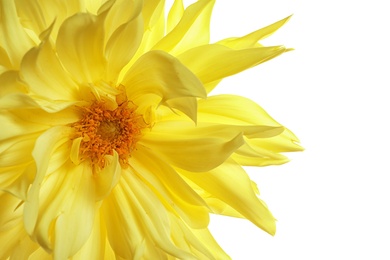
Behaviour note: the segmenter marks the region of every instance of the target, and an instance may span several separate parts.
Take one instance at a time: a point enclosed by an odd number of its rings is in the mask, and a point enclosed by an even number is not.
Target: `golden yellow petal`
[[[187,51],[178,56],[178,59],[186,66],[201,80],[203,84],[211,83],[232,75],[271,59],[285,52],[287,50],[283,46],[251,48],[239,50],[235,50],[219,44],[211,44],[194,48]],[[209,93],[214,85],[210,86],[204,85]],[[229,67],[225,65],[229,63]],[[200,59],[197,57],[203,57]]]
[[[215,0],[200,0],[190,6],[185,10],[181,19],[175,28],[174,28],[152,48],[158,50],[163,50],[174,55],[178,55],[188,49],[205,44],[209,43],[209,26],[212,10]]]
[[[245,171],[237,163],[232,160],[229,160],[218,167],[208,172],[202,173],[196,173],[180,170],[182,174],[207,192],[229,205],[260,228],[274,236],[276,229],[274,218],[264,203],[258,198],[253,190],[251,182]]]

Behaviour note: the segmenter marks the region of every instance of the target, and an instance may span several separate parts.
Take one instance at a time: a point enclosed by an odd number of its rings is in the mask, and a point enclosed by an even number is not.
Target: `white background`
[[[291,154],[292,161],[285,165],[248,169],[250,175],[258,184],[263,198],[278,220],[276,237],[271,237],[246,220],[223,217],[212,217],[210,228],[217,240],[233,259],[297,259],[301,260],[336,259],[363,259],[390,260],[390,166],[389,116],[390,108],[390,94],[386,91],[390,86],[390,10],[385,1],[338,1],[240,0],[217,0],[211,25],[212,41],[232,36],[241,36],[290,15],[295,14],[288,23],[264,42],[268,45],[285,45],[296,49],[250,70],[222,81],[218,89],[218,93],[234,93],[253,98],[277,120],[289,128],[300,137],[302,144],[306,149],[303,153]]]

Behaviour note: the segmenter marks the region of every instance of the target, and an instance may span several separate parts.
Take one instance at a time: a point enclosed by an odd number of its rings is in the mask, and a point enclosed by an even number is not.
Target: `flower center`
[[[88,107],[82,107],[83,113],[82,119],[70,125],[76,130],[73,139],[82,138],[80,145],[79,156],[81,160],[90,160],[93,167],[104,168],[106,162],[105,155],[113,155],[114,150],[118,153],[120,161],[122,165],[127,165],[130,156],[142,134],[142,130],[148,126],[143,119],[143,117],[135,112],[136,107],[132,102],[125,101],[119,105],[115,110],[110,110],[106,108],[104,102],[96,102]]]

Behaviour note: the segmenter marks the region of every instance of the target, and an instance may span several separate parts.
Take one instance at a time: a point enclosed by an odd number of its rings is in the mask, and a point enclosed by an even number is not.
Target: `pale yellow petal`
[[[74,256],[69,259],[73,260],[100,259],[109,260],[109,258],[105,257],[106,253],[106,243],[109,243],[106,239],[106,232],[105,227],[101,219],[102,219],[101,214],[96,214],[93,223],[93,228],[91,234],[89,238],[83,246]]]
[[[58,58],[54,48],[48,40],[46,39],[40,46],[32,49],[25,55],[22,61],[20,74],[21,78],[28,86],[30,91],[35,94],[41,96],[54,100],[78,100],[78,86],[69,76],[62,66]]]
[[[104,47],[104,24],[104,14],[97,16],[87,13],[78,13],[64,21],[60,28],[56,42],[56,48],[60,59],[65,68],[67,69],[78,83],[94,83],[102,79],[105,70]]]
[[[181,19],[175,28],[157,43],[152,49],[163,50],[174,55],[178,55],[188,49],[194,48],[194,47],[209,43],[209,27],[212,9],[215,2],[215,0],[200,0],[190,6],[185,10]]]
[[[208,172],[202,173],[194,173],[180,170],[181,173],[204,190],[224,202],[228,204],[256,225],[265,231],[273,235],[276,230],[275,220],[274,218],[264,203],[258,198],[253,190],[251,182],[245,171],[238,164],[231,160],[229,160],[218,167]]]
[[[14,0],[17,7],[18,14],[21,18],[20,20],[24,27],[29,29],[33,32],[38,36],[45,30],[54,22],[54,26],[51,37],[52,36],[54,40],[57,36],[59,27],[65,19],[74,14],[78,12],[83,11],[82,5],[82,1],[76,0],[69,0],[65,1],[59,0],[44,1],[38,0],[31,0],[27,1],[23,0]]]
[[[142,221],[141,225],[143,226],[145,234],[148,234],[155,245],[163,250],[167,253],[172,255],[180,259],[195,259],[192,255],[175,246],[172,242],[169,233],[170,227],[168,216],[163,207],[158,199],[141,180],[129,172],[129,174],[124,175],[123,179],[125,184],[124,186],[127,193],[128,197],[133,204],[136,213]],[[145,258],[148,258],[146,254]]]
[[[186,66],[201,80],[203,84],[211,83],[240,72],[254,66],[271,59],[285,52],[285,47],[281,46],[252,48],[240,50],[235,50],[222,45],[214,44],[196,47],[187,51],[178,56],[178,59]],[[206,86],[208,92],[210,92],[214,86]]]
[[[190,252],[195,255],[199,259],[222,259],[214,257],[219,254],[219,246],[211,248],[208,248],[208,243],[211,242],[206,239],[200,239],[194,235],[194,231],[201,229],[191,229],[187,226],[179,219],[171,215],[171,225],[172,239],[177,246],[186,250]]]
[[[106,166],[102,170],[98,172],[93,175],[96,187],[95,196],[96,201],[102,200],[108,196],[117,184],[121,176],[122,168],[119,162],[119,158],[118,153],[114,151],[112,156],[107,155],[105,158],[106,162]]]
[[[0,75],[0,80],[1,84],[0,91],[0,97],[2,97],[8,94],[15,93],[27,93],[27,86],[22,82],[20,80],[18,71],[7,71]]]
[[[7,52],[8,56],[13,68],[19,68],[20,62],[23,56],[30,48],[34,46],[34,43],[26,33],[20,23],[14,1],[4,0],[0,0],[0,46]]]
[[[5,49],[0,46],[0,73],[1,77],[2,75],[5,71],[10,70],[12,69],[12,65],[7,53]]]
[[[76,167],[68,161],[55,171],[48,174],[41,184],[36,202],[33,197],[27,199],[31,207],[35,207],[38,211],[38,217],[31,235],[35,239],[47,250],[52,251],[55,259],[66,259],[74,255],[87,241],[91,233],[95,216],[96,209],[94,184],[90,167],[82,165]],[[27,210],[27,203],[26,208],[25,216],[29,216],[30,210]]]
[[[207,227],[209,220],[209,210],[201,197],[196,193],[192,189],[178,174],[175,170],[166,163],[160,159],[152,152],[140,146],[131,158],[129,163],[143,180],[163,202],[165,207],[169,210],[179,215],[187,224],[193,228],[202,228]]]
[[[69,128],[64,126],[58,126],[49,129],[45,132],[37,139],[36,144],[33,150],[32,154],[37,166],[37,170],[34,182],[29,191],[28,198],[25,205],[25,209],[24,220],[27,232],[31,234],[33,233],[38,218],[39,202],[40,187],[47,173],[47,169],[49,168],[50,156],[55,148],[60,144],[67,142],[69,133]],[[45,243],[48,244],[48,241]]]
[[[217,42],[219,44],[235,49],[239,49],[250,48],[254,47],[261,46],[258,42],[259,41],[266,38],[271,35],[286,23],[291,17],[292,16],[289,16],[285,18],[268,26],[265,27],[251,33],[242,37],[224,39],[224,40]]]
[[[184,9],[183,0],[175,0],[168,14],[167,21],[167,31],[168,33],[174,29],[181,19],[183,15],[184,11]]]
[[[161,103],[171,99],[183,97],[206,97],[206,93],[201,83],[195,75],[184,66],[177,59],[170,55],[161,51],[151,51],[142,56],[132,67],[128,72],[122,83],[126,88],[128,98],[137,104],[137,98],[142,98],[148,94],[154,94],[161,97]]]
[[[162,123],[154,126],[153,131],[146,133],[139,143],[151,149],[169,163],[181,168],[191,171],[207,171],[216,167],[222,163],[238,148],[245,143],[241,131],[231,131],[222,125],[209,126],[205,127],[197,127],[193,126],[173,128],[168,124]]]
[[[110,243],[116,254],[122,258],[127,259],[160,259],[166,258],[167,253],[175,256],[181,259],[194,259],[191,255],[175,247],[172,242],[170,237],[169,220],[166,212],[158,199],[141,180],[130,171],[124,172],[120,181],[108,199],[104,201],[103,208],[106,219],[111,219],[107,223],[107,232]]]
[[[123,68],[131,59],[137,50],[141,42],[143,34],[142,5],[142,1],[116,1],[114,5],[111,7],[106,19],[106,37],[108,37],[107,44],[105,50],[105,54],[107,61],[107,78],[111,81],[116,82],[120,72]],[[129,10],[129,12],[123,12],[123,10]]]
[[[215,240],[208,229],[193,229],[192,231],[197,238],[201,241],[203,242],[203,243],[214,256],[215,259],[230,259],[230,258],[219,245]]]

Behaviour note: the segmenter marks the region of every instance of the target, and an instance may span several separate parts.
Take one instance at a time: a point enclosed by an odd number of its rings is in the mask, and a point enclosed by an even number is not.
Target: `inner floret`
[[[95,102],[89,106],[80,108],[82,111],[82,119],[70,125],[75,129],[75,133],[73,139],[81,139],[79,150],[79,157],[81,161],[90,160],[93,167],[105,168],[106,162],[105,155],[113,155],[114,149],[118,154],[121,165],[127,165],[130,156],[142,134],[142,130],[148,126],[145,122],[142,115],[136,113],[136,107],[133,103],[126,101],[119,104],[116,109],[112,110],[108,109],[103,101]]]

